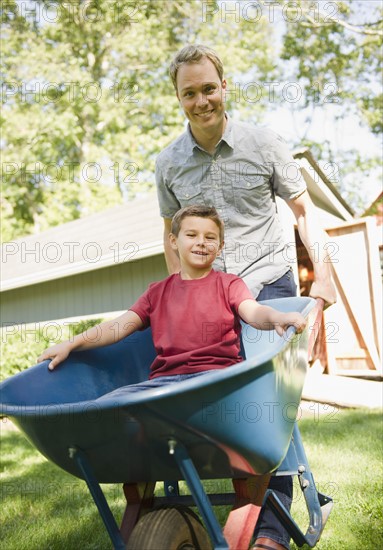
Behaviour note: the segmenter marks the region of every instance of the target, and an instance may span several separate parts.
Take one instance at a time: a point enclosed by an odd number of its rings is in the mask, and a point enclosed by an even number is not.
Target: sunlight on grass
[[[307,419],[299,422],[306,452],[318,489],[334,499],[334,507],[320,541],[317,546],[322,550],[356,550],[360,548],[367,550],[376,550],[383,547],[383,498],[382,494],[383,476],[383,468],[382,464],[383,448],[382,438],[383,432],[381,411],[357,410],[348,411],[340,409],[335,417],[328,419],[319,417],[315,421]],[[308,524],[302,492],[296,482],[293,515],[304,531]],[[292,543],[291,548],[294,550],[298,547]]]
[[[306,452],[318,489],[334,499],[334,507],[317,548],[321,550],[376,550],[383,547],[382,517],[383,501],[382,490],[383,478],[382,417],[380,411],[357,410],[349,411],[341,410],[332,418],[321,417],[299,421]],[[96,508],[84,482],[66,473],[40,455],[19,432],[6,430],[1,436],[1,476],[0,495],[2,527],[0,533],[0,547],[9,550],[64,550],[79,548],[86,550],[107,550],[111,548],[111,543]],[[120,485],[103,485],[104,493],[119,524],[124,508],[124,499]],[[293,516],[305,532],[308,526],[308,522],[304,499],[296,480],[294,486]],[[209,491],[221,492],[231,490],[231,480],[206,481]],[[228,508],[221,507],[216,513],[222,523]],[[298,548],[292,543],[292,550]]]

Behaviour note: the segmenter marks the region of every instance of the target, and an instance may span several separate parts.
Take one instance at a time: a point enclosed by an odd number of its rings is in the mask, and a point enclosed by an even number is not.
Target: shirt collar
[[[231,148],[234,149],[233,136],[233,123],[231,117],[225,112],[226,120],[227,120],[224,132],[222,137],[218,145],[224,142]],[[198,144],[194,138],[191,131],[190,124],[188,122],[185,135],[186,141],[186,145],[191,154],[196,147],[200,150],[203,150]]]
[[[233,126],[233,122],[230,116],[226,113],[225,114],[227,120],[225,128],[223,135],[220,142],[224,141],[229,147],[233,149],[234,147]]]

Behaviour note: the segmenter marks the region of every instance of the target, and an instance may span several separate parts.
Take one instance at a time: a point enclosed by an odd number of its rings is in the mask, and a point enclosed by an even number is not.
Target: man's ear
[[[224,78],[224,80],[222,80],[222,102],[225,103],[226,99],[226,92],[227,86],[227,82]]]
[[[177,240],[176,236],[172,233],[169,233],[169,238],[170,244],[173,250],[178,250],[177,244]]]

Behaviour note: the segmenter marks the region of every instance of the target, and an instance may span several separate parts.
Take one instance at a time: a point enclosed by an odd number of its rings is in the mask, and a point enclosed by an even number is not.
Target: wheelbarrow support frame
[[[267,490],[265,496],[264,505],[269,506],[274,514],[284,526],[296,544],[300,547],[305,544],[311,547],[315,546],[320,537],[332,508],[333,504],[333,500],[329,497],[317,491],[312,473],[308,462],[299,430],[297,424],[295,424],[291,443],[286,460],[287,463],[291,457],[291,452],[296,456],[292,459],[298,462],[298,477],[301,489],[304,496],[309,517],[309,526],[305,535],[301,530],[293,519],[291,515],[272,490]]]
[[[83,476],[106,528],[115,550],[125,550],[126,547],[120,531],[102,490],[95,476],[84,452],[80,449],[76,447],[71,447],[68,449],[70,458],[74,460]]]
[[[186,482],[191,494],[183,496],[179,495],[177,482],[165,482],[165,497],[152,498],[155,484],[145,484],[146,488],[141,496],[136,483],[136,497],[132,503],[128,501],[123,523],[120,530],[84,452],[76,447],[69,448],[69,455],[76,463],[84,478],[106,528],[115,550],[124,550],[134,524],[145,507],[145,502],[149,499],[152,504],[169,505],[184,504],[197,507],[216,550],[235,550],[249,546],[261,506],[262,498],[264,506],[268,506],[284,526],[296,544],[300,547],[306,544],[312,548],[318,542],[333,505],[332,499],[318,492],[314,480],[304,449],[298,427],[295,423],[292,441],[289,450],[280,470],[280,474],[292,464],[298,465],[297,472],[301,489],[304,495],[309,516],[309,526],[305,534],[301,530],[293,519],[290,513],[283,505],[273,491],[266,489],[270,476],[257,476],[246,479],[233,480],[235,494],[208,495],[205,491],[197,471],[184,445],[174,439],[169,440],[169,454],[173,456],[182,475]],[[213,511],[213,505],[228,504],[234,504],[223,531]],[[129,510],[135,517],[128,528],[126,521],[129,521]]]

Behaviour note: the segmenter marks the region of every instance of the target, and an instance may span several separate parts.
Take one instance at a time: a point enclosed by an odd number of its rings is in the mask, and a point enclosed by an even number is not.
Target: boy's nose
[[[204,235],[203,237],[202,235],[197,237],[197,245],[202,246],[205,244],[205,240]]]

